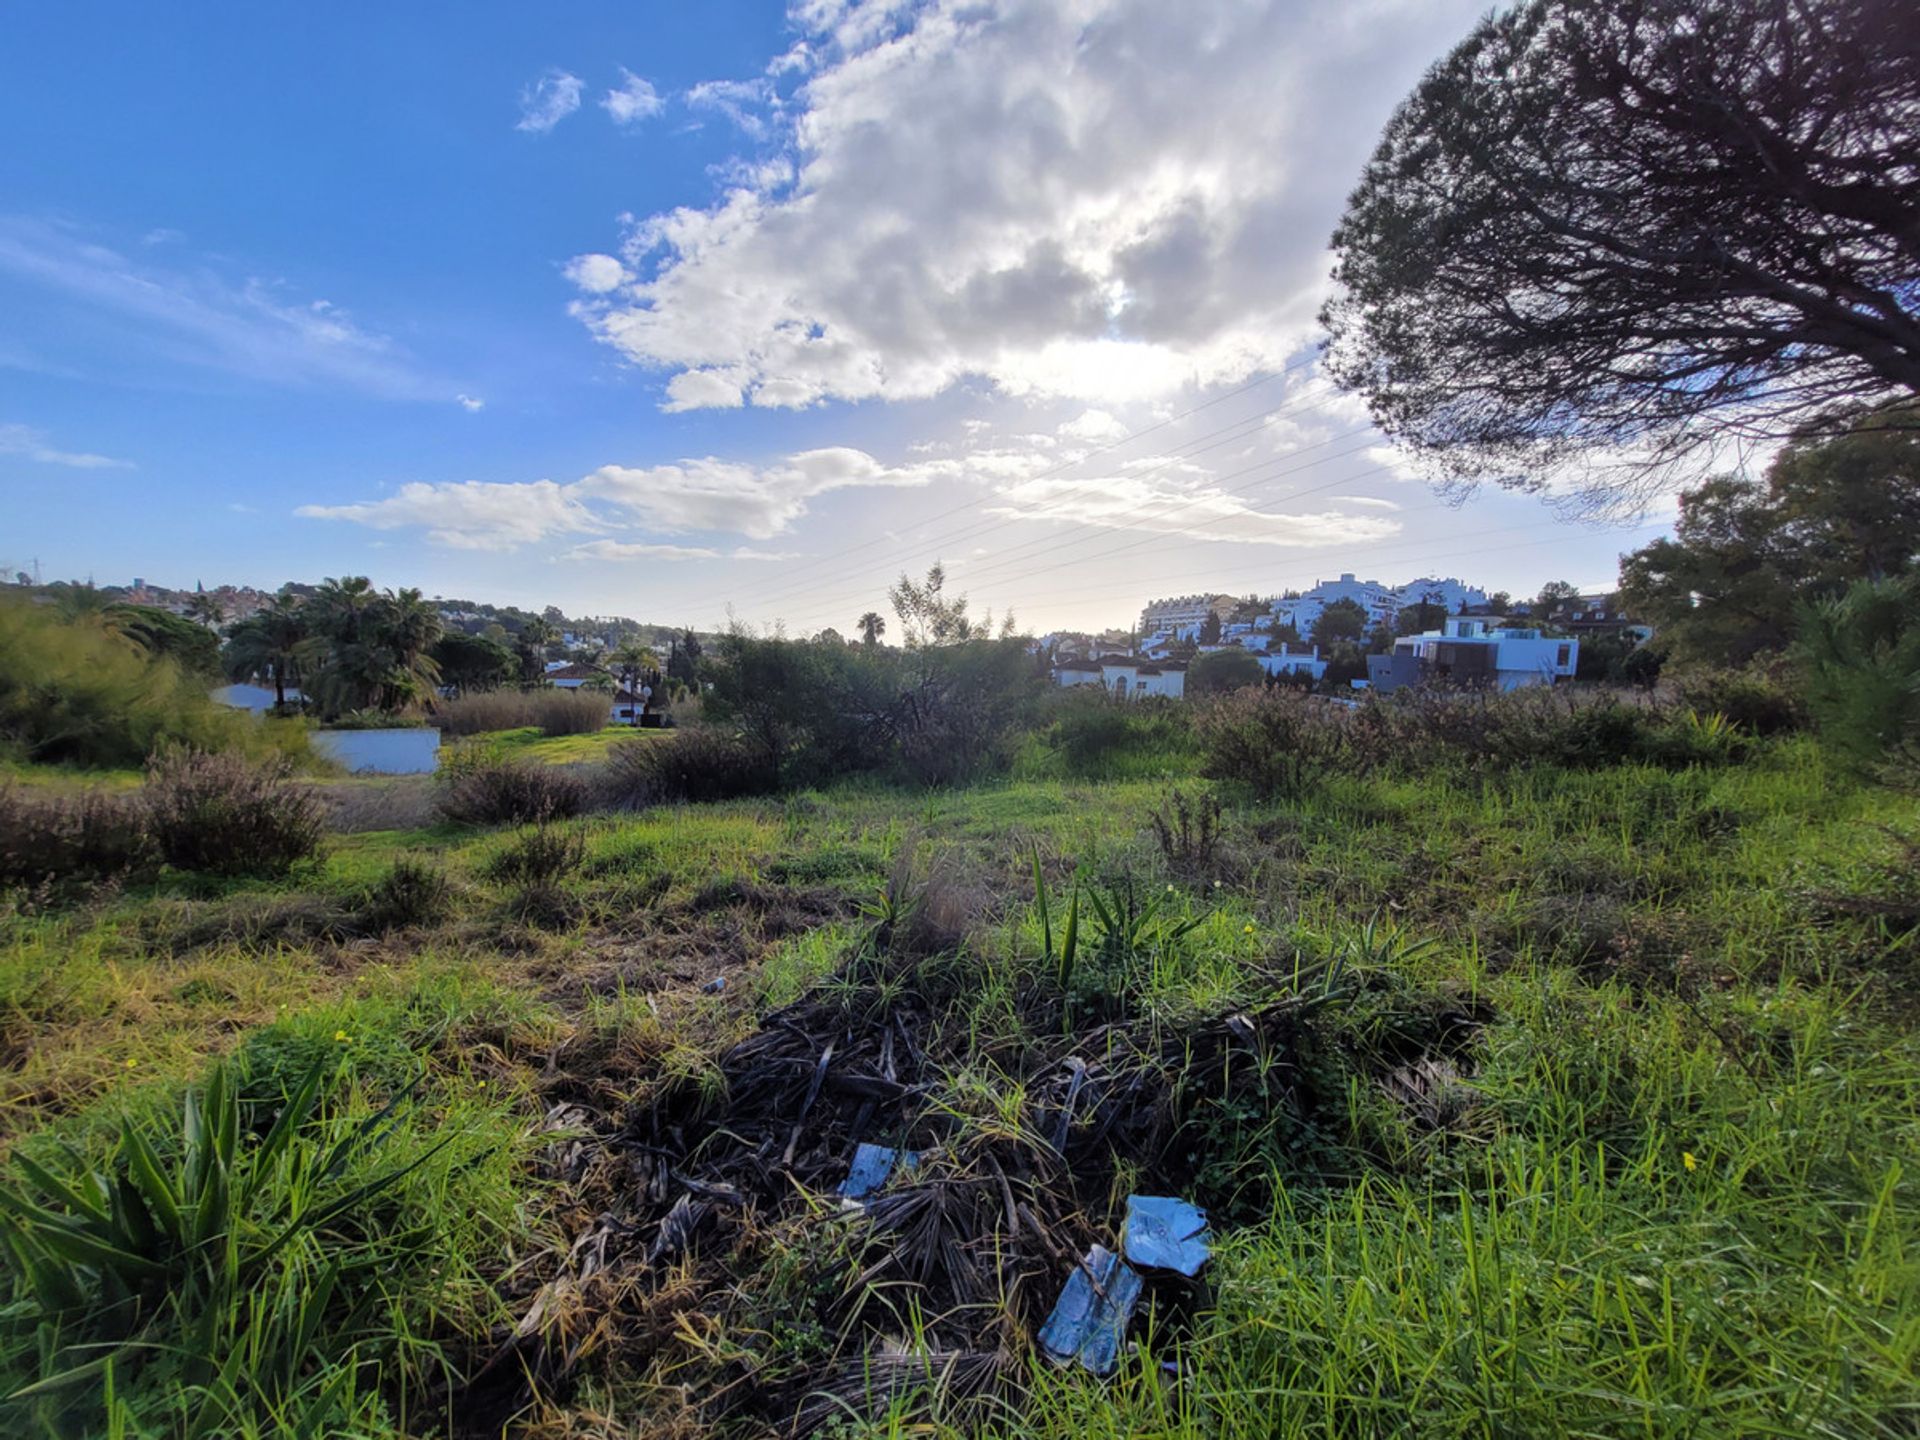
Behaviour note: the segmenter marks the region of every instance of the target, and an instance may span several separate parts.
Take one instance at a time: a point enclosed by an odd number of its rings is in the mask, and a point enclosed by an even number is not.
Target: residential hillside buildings
[[[1152,654],[1175,642],[1194,639],[1210,614],[1222,622],[1222,639],[1250,649],[1262,648],[1258,637],[1265,632],[1290,626],[1303,638],[1311,638],[1315,624],[1328,606],[1343,600],[1357,604],[1366,615],[1366,629],[1392,625],[1401,610],[1419,604],[1437,605],[1451,616],[1487,604],[1488,593],[1455,577],[1423,577],[1395,586],[1345,573],[1335,579],[1320,581],[1308,590],[1270,597],[1249,621],[1243,599],[1223,593],[1205,593],[1154,600],[1141,611],[1142,652]],[[1229,623],[1236,611],[1244,618]]]
[[[1368,685],[1377,692],[1388,693],[1405,686],[1427,682],[1508,690],[1573,678],[1578,666],[1579,641],[1575,638],[1545,637],[1538,629],[1503,627],[1481,618],[1458,617],[1447,620],[1440,629],[1398,638],[1391,653],[1368,656]]]
[[[1210,614],[1224,622],[1240,603],[1238,597],[1221,593],[1180,596],[1150,602],[1141,613],[1139,630],[1143,636],[1165,633],[1173,636],[1201,626]]]

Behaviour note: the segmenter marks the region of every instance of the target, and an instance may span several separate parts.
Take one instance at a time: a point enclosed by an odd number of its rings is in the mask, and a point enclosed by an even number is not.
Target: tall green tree
[[[1794,655],[1804,674],[1806,703],[1824,740],[1854,765],[1868,771],[1892,760],[1920,766],[1920,570],[1899,577],[1860,581],[1837,597],[1807,603],[1802,609]]]
[[[1622,558],[1620,599],[1631,613],[1657,627],[1657,642],[1677,659],[1737,664],[1788,645],[1802,601],[1833,598],[1859,580],[1907,573],[1920,553],[1920,431],[1906,426],[1898,413],[1852,413],[1851,428],[1834,437],[1829,423],[1797,438],[1777,455],[1761,481],[1719,476],[1681,493],[1674,533]]]
[[[1311,633],[1314,643],[1325,649],[1336,644],[1351,643],[1357,646],[1367,632],[1368,616],[1364,608],[1351,599],[1341,598],[1327,604],[1314,622]]]
[[[1392,118],[1335,232],[1337,294],[1325,310],[1331,374],[1364,397],[1377,424],[1443,483],[1536,486],[1558,471],[1584,482],[1596,504],[1669,489],[1678,467],[1730,432],[1779,438],[1841,400],[1920,395],[1920,166],[1914,163],[1920,83],[1911,0],[1525,0],[1491,15],[1429,73]]]
[[[857,625],[863,644],[869,648],[877,646],[881,636],[885,631],[886,623],[883,617],[876,611],[870,610],[862,614]]]
[[[221,660],[229,679],[242,680],[262,675],[270,677],[275,689],[276,707],[284,709],[287,703],[286,691],[289,683],[298,684],[299,657],[312,636],[305,605],[292,594],[281,592],[268,605],[230,627]]]

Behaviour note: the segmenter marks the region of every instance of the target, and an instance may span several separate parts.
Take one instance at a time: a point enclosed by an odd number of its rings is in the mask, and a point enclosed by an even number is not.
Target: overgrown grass
[[[617,1413],[631,1423],[752,1429],[772,1412],[740,1412],[743,1374],[797,1407],[817,1375],[890,1365],[869,1342],[882,1315],[896,1350],[941,1349],[964,1316],[914,1312],[908,1284],[884,1278],[856,1301],[836,1287],[878,1260],[825,1196],[704,1231],[688,1253],[594,1282],[563,1259],[605,1214],[635,1203],[637,1155],[594,1138],[664,1107],[723,1146],[734,1092],[721,1058],[771,1010],[822,1005],[852,1034],[897,1014],[929,1057],[918,1119],[953,1157],[1028,1154],[1059,1075],[1101,1024],[1169,1046],[1296,996],[1321,1006],[1273,1074],[1297,1112],[1200,1074],[1171,1178],[1210,1198],[1220,1243],[1203,1304],[1159,1308],[1112,1382],[1031,1360],[1026,1317],[1003,1327],[997,1428],[1027,1435],[1907,1435],[1920,1421],[1911,1378],[1920,1366],[1920,1050],[1912,1026],[1920,959],[1896,871],[1920,802],[1840,775],[1806,739],[1765,740],[1738,766],[1331,775],[1282,803],[1228,803],[1203,854],[1164,852],[1150,821],[1170,807],[1168,781],[1038,778],[923,796],[869,783],[792,796],[558,820],[541,832],[565,923],[543,929],[516,906],[527,877],[511,832],[444,827],[333,836],[323,859],[280,881],[159,879],[60,913],[0,915],[0,1129],[39,1155],[61,1139],[98,1158],[126,1116],[169,1116],[213,1056],[338,1052],[343,1116],[362,1117],[425,1073],[392,1159],[418,1156],[445,1130],[476,1137],[471,1167],[417,1171],[406,1200],[448,1256],[443,1270],[399,1272],[379,1312],[387,1359],[351,1391],[362,1431],[441,1421],[399,1409],[441,1362],[471,1371],[543,1294],[541,1333],[582,1340],[576,1368],[528,1413],[557,1433]],[[401,861],[436,878],[404,934],[313,930],[314,917],[357,917]],[[854,1427],[959,1433],[970,1413],[903,1397],[893,1407],[841,1385]],[[1148,1163],[1121,1157],[1061,1235],[1084,1244]],[[537,1159],[525,1137],[564,1106],[589,1133],[575,1161]],[[168,1393],[130,1374],[114,1401],[145,1426],[171,1426]],[[983,1300],[1021,1318],[1048,1306],[1065,1271],[1048,1260],[1018,1296]],[[1454,1034],[1431,1105],[1396,1070]],[[1060,965],[1065,915],[1081,893],[1071,973]],[[1188,802],[1213,792],[1181,765]],[[627,1221],[643,1255],[655,1222]]]

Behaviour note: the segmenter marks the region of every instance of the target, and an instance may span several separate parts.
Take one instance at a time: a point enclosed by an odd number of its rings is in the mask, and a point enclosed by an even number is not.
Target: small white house
[[[1065,686],[1094,684],[1101,687],[1117,698],[1133,699],[1148,695],[1182,698],[1184,693],[1185,666],[1177,663],[1152,661],[1141,657],[1107,654],[1093,660],[1063,662],[1055,668],[1056,683]]]
[[[1483,619],[1460,617],[1447,620],[1441,630],[1398,638],[1391,654],[1368,657],[1370,688],[1384,692],[1427,680],[1458,685],[1477,685],[1509,690],[1571,678],[1577,670],[1578,639],[1543,637],[1537,629],[1502,627]]]
[[[1317,684],[1324,676],[1329,662],[1321,657],[1317,646],[1302,650],[1294,650],[1283,645],[1280,650],[1261,653],[1252,652],[1269,676],[1290,676],[1305,675]]]

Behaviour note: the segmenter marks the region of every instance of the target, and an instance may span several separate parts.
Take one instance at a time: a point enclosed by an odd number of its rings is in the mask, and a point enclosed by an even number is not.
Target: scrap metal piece
[[[1129,1196],[1122,1236],[1122,1249],[1128,1261],[1143,1268],[1173,1271],[1190,1278],[1196,1276],[1209,1257],[1209,1238],[1204,1210],[1176,1197]]]
[[[1045,1354],[1058,1365],[1078,1362],[1094,1375],[1105,1376],[1114,1370],[1125,1332],[1142,1287],[1141,1277],[1118,1256],[1096,1243],[1068,1277],[1054,1309],[1038,1337]]]
[[[839,1185],[837,1193],[843,1198],[856,1200],[865,1198],[885,1184],[898,1165],[910,1170],[917,1167],[920,1158],[917,1153],[863,1142],[857,1145],[847,1178]]]

